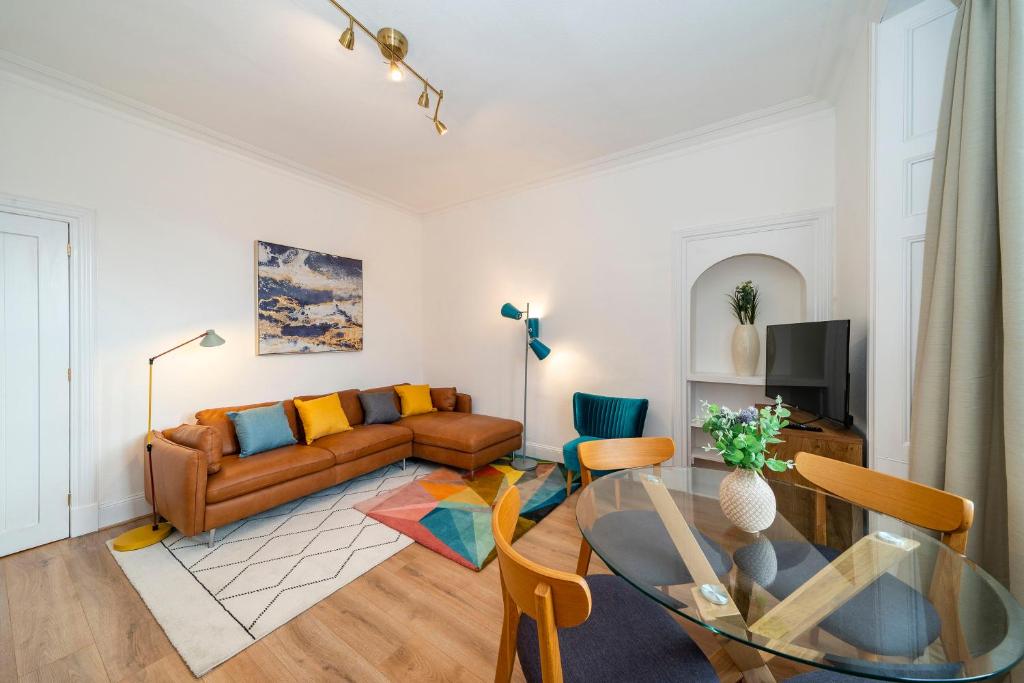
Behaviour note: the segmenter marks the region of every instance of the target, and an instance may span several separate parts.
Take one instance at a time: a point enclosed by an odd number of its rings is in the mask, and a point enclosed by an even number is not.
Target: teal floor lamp
[[[523,441],[518,460],[513,454],[512,468],[521,471],[529,471],[535,469],[537,465],[537,461],[526,456],[527,399],[529,356],[531,350],[540,362],[550,354],[550,348],[539,340],[539,318],[530,318],[528,302],[525,310],[520,310],[510,303],[505,303],[500,310],[502,316],[514,320],[524,320],[525,332],[523,411]]]

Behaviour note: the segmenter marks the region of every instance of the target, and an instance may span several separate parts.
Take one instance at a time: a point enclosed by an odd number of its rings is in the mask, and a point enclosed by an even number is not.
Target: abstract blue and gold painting
[[[261,241],[256,241],[257,333],[259,354],[311,353],[337,351],[360,351],[363,347],[363,273],[362,260],[343,257]]]

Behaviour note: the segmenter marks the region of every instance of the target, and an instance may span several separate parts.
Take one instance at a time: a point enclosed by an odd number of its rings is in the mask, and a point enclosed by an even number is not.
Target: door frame
[[[69,533],[73,537],[96,531],[99,525],[97,480],[98,456],[98,437],[95,392],[96,383],[95,338],[95,211],[86,208],[0,193],[0,211],[67,223],[69,227],[69,242],[71,249],[69,260],[70,360],[71,366],[70,395],[70,480]]]

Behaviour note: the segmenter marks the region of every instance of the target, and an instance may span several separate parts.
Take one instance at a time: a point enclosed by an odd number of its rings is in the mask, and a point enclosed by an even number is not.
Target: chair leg
[[[588,574],[592,552],[592,549],[584,537],[581,542],[576,572],[579,576],[584,577]]]
[[[495,677],[495,683],[509,683],[513,672],[516,655],[516,649],[517,633],[520,614],[517,606],[502,584],[503,610],[503,619]]]
[[[574,475],[572,470],[567,470],[566,477],[566,499],[570,498],[572,491],[572,486]]]

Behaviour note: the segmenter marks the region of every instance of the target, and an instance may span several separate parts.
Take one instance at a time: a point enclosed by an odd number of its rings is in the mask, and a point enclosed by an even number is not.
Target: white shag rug
[[[410,459],[405,470],[398,463],[218,529],[214,549],[208,547],[206,534],[188,538],[176,531],[161,543],[136,551],[111,553],[195,676],[201,676],[412,543],[412,539],[370,518],[353,508],[357,502],[393,490],[436,469],[436,465]]]

